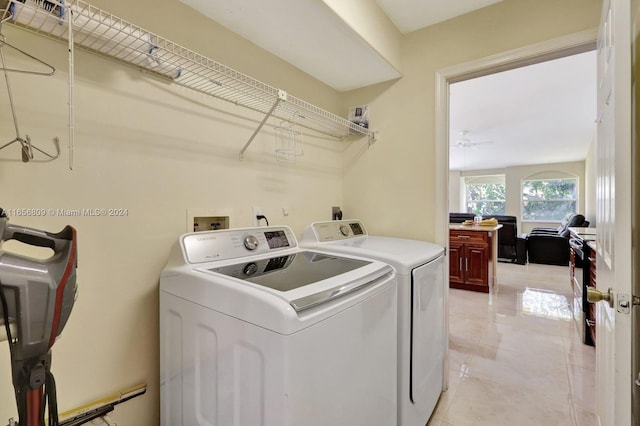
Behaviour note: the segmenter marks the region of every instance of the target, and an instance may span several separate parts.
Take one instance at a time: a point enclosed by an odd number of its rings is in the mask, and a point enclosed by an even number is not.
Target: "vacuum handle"
[[[5,234],[5,240],[14,239],[29,245],[50,248],[57,252],[66,247],[73,238],[73,228],[68,225],[59,233],[52,233],[25,227],[19,227],[8,225]]]
[[[19,232],[15,232],[11,238],[29,245],[30,245],[55,249],[55,241],[44,237],[27,233]]]

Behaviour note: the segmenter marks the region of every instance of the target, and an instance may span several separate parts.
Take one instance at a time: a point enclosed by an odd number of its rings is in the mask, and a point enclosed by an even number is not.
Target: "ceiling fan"
[[[469,139],[468,135],[469,131],[467,130],[462,130],[460,133],[460,138],[450,145],[453,149],[478,149],[477,146],[487,144],[491,144],[494,142],[489,140],[485,141],[473,141]]]

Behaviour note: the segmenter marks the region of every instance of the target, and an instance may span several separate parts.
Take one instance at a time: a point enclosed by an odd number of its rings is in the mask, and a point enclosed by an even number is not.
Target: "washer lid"
[[[327,244],[327,249],[338,248],[338,253],[352,254],[364,257],[383,261],[389,263],[400,272],[404,269],[403,274],[409,274],[411,269],[429,262],[441,256],[444,252],[444,247],[429,242],[397,238],[368,236],[364,238],[349,240],[342,243],[331,244]]]
[[[444,253],[444,248],[436,244],[424,241],[396,238],[371,236],[366,233],[366,229],[362,223],[356,220],[345,220],[341,221],[320,222],[312,223],[303,233],[299,246],[323,250],[325,252],[360,256],[388,263],[395,268],[398,274],[409,275],[412,269],[436,259]],[[362,230],[362,234],[357,233]]]
[[[368,261],[347,258],[307,251],[303,251],[295,253],[288,254],[208,269],[209,271],[244,280],[279,291],[289,291],[351,271],[372,263]]]

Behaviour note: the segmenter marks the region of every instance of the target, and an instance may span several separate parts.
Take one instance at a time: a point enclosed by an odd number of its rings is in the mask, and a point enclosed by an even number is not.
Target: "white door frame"
[[[441,206],[436,210],[435,223],[435,237],[437,241],[448,241],[449,148],[449,84],[518,67],[594,49],[596,44],[598,28],[569,35],[559,38],[443,69],[436,73],[435,159],[436,177],[436,205]],[[615,408],[615,419],[607,425],[631,425],[631,379],[629,375],[631,350],[630,345],[630,319],[616,316],[615,339],[615,360],[609,360],[605,367],[600,365],[598,369],[602,374],[604,370],[615,377]],[[622,184],[619,199],[628,196],[627,179],[631,184],[630,160],[630,149],[624,141],[630,140],[630,117],[626,117],[630,93],[620,90],[616,98],[616,105],[620,104],[621,117],[616,117],[616,177],[620,176]],[[622,203],[621,215],[616,218],[616,247],[631,247],[629,229],[631,222],[626,208],[631,201],[627,200],[627,204]],[[617,292],[631,294],[630,265],[626,264],[618,268],[625,273],[616,276],[615,283],[610,284]],[[620,80],[626,78],[631,66],[626,59],[617,64],[621,70]],[[629,28],[625,25],[618,25],[616,29],[618,41],[624,40]],[[631,260],[624,256],[617,256],[616,263]],[[618,43],[622,54],[626,46],[622,43]],[[621,5],[625,5],[627,0],[620,0]],[[623,11],[621,19],[625,20],[625,15]]]

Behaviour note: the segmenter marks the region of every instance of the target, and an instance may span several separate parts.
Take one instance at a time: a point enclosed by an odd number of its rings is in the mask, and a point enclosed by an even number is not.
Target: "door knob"
[[[587,299],[589,303],[595,303],[603,300],[608,302],[611,308],[615,307],[614,306],[614,302],[613,289],[609,288],[606,293],[604,293],[591,286],[587,286]]]

